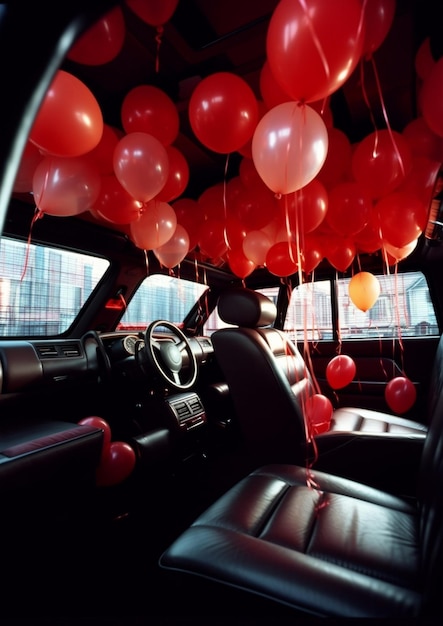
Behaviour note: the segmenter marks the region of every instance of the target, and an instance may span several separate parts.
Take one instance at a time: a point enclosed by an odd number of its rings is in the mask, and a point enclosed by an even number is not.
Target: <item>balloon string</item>
[[[223,200],[224,220],[224,224],[223,233],[224,241],[228,249],[231,249],[231,244],[230,246],[227,230],[227,179],[229,163],[229,152],[226,157],[225,167],[224,171],[223,190]]]
[[[144,254],[146,268],[147,276],[149,276],[149,264],[148,251],[145,249],[143,250]]]
[[[377,127],[375,119],[369,99],[367,93],[365,85],[364,61],[362,60],[360,63],[360,82],[361,82],[363,98],[368,109],[372,125],[373,125],[374,131],[377,131]]]
[[[327,58],[321,45],[320,41],[315,32],[309,13],[305,0],[299,0],[299,4],[301,5],[306,17],[309,29],[311,33],[313,40],[315,46],[322,62],[326,77],[328,83],[330,79],[330,70]]]
[[[375,61],[373,57],[371,57],[371,62],[373,70],[382,109],[383,114],[388,132],[394,148],[401,170],[403,178],[406,175],[403,160],[394,137],[390,123],[388,117],[385,105],[378,73]]]
[[[32,237],[32,232],[35,222],[43,217],[43,212],[36,207],[31,223],[28,235],[24,266],[21,274],[20,283],[24,280],[28,266],[29,260],[30,249]]]
[[[399,302],[398,276],[398,263],[395,264],[394,279],[394,290],[395,306],[396,324],[398,331],[398,338],[400,350],[401,368],[404,372],[404,348],[401,329],[400,311]]]
[[[155,40],[157,45],[156,54],[155,65],[155,69],[156,73],[159,73],[159,58],[160,48],[162,43],[162,39],[164,30],[163,26],[160,25],[156,27],[156,33]]]

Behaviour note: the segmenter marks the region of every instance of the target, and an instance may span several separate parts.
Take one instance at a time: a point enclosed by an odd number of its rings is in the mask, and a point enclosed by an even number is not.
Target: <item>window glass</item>
[[[376,302],[368,311],[364,312],[357,308],[350,299],[348,290],[350,278],[343,278],[336,281],[338,305],[338,316],[341,339],[352,339],[394,337],[416,337],[426,335],[439,335],[439,330],[427,283],[423,274],[419,272],[410,272],[376,276],[380,283],[380,294]],[[292,291],[291,298],[286,317],[284,328],[294,340],[333,340],[333,329],[330,281],[317,281],[303,284]]]
[[[67,330],[78,314],[81,308],[109,267],[109,262],[105,259],[51,247],[0,237],[0,336],[44,336],[61,334]]]
[[[207,286],[199,283],[186,280],[168,275],[154,274],[145,278],[134,296],[128,304],[127,308],[118,326],[118,330],[145,330],[147,325],[152,321],[163,320],[181,325],[184,319],[201,296],[207,290]]]

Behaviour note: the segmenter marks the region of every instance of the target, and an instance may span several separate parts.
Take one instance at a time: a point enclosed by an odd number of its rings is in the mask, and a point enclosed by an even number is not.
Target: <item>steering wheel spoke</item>
[[[161,380],[176,389],[188,389],[195,384],[197,377],[197,362],[191,346],[186,336],[176,325],[164,320],[160,320],[150,323],[145,332],[143,354],[143,370],[147,364],[149,369],[159,375]],[[155,335],[162,332],[166,331],[164,340]],[[184,357],[186,357],[186,367],[184,367]]]

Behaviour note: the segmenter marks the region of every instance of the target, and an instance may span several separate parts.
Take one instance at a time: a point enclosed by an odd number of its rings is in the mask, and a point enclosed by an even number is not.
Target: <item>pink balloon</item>
[[[155,200],[152,200],[145,205],[138,220],[134,221],[130,223],[130,236],[137,247],[146,250],[154,250],[165,244],[174,234],[177,224],[177,217],[173,208],[167,203]]]
[[[163,266],[171,269],[179,265],[186,256],[189,250],[190,238],[185,228],[178,223],[175,230],[171,238],[163,245],[153,250],[154,254]]]
[[[246,234],[242,244],[242,248],[244,253],[247,258],[257,265],[262,266],[265,264],[267,252],[273,244],[271,239],[263,230],[252,230]]]
[[[157,196],[165,185],[169,174],[169,161],[166,149],[157,138],[146,133],[136,132],[124,136],[120,139],[115,148],[113,158],[115,175],[124,188],[137,200],[144,202],[148,202]]]
[[[13,189],[14,192],[23,193],[31,192],[32,188],[33,176],[37,165],[41,162],[44,157],[40,151],[32,142],[28,141],[22,155],[20,165],[15,178]]]
[[[320,115],[311,107],[293,102],[288,102],[276,106],[265,114],[258,124],[253,136],[252,145],[252,153],[255,166],[261,178],[272,191],[279,194],[288,194],[303,187],[313,180],[320,170],[326,158],[328,147],[328,134],[327,129]]]
[[[56,216],[73,216],[88,210],[93,206],[100,193],[101,177],[94,163],[85,157],[45,157],[38,165],[33,176],[33,193],[36,206],[44,213]]]

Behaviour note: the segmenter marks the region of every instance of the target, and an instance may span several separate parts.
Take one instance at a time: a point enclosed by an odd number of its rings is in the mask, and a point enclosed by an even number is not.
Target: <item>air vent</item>
[[[79,347],[77,344],[46,344],[44,345],[40,345],[36,347],[37,351],[39,355],[42,359],[65,358],[79,357],[81,355]]]
[[[58,355],[57,347],[54,345],[45,345],[43,346],[39,346],[38,345],[37,350],[41,358],[56,358],[60,355]]]
[[[181,429],[189,430],[206,422],[206,418],[204,408],[200,399],[196,394],[193,394],[188,396],[173,400],[169,402],[171,408],[174,414],[180,428]]]
[[[67,357],[78,357],[80,356],[80,352],[79,348],[77,344],[68,344],[66,345],[61,345],[60,347],[62,355],[62,356]]]

